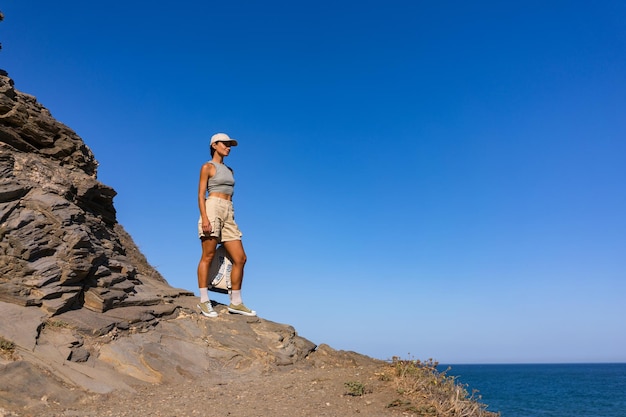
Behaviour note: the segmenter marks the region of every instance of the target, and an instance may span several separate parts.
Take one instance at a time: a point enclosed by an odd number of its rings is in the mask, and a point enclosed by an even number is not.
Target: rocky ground
[[[353,352],[337,351],[324,344],[317,346],[302,338],[290,326],[255,318],[227,314],[225,305],[216,305],[220,315],[217,319],[203,318],[194,308],[197,297],[181,297],[176,300],[178,313],[155,320],[150,328],[120,330],[119,324],[106,334],[88,336],[68,320],[76,316],[61,315],[48,322],[38,331],[34,330],[40,321],[38,309],[20,307],[0,302],[3,317],[11,319],[0,324],[1,333],[18,342],[13,352],[0,358],[0,417],[31,416],[43,417],[62,416],[241,416],[371,416],[402,415],[402,409],[386,407],[399,397],[393,380],[382,377],[385,372],[391,375],[390,364]],[[78,310],[83,324],[90,319],[87,311]],[[93,313],[92,319],[103,320],[103,314]],[[73,360],[81,352],[86,353],[79,362]],[[36,312],[30,319],[28,312]]]
[[[209,376],[185,383],[162,386],[139,386],[134,393],[120,392],[103,396],[92,396],[81,403],[70,407],[57,407],[52,403],[42,412],[38,412],[36,416],[77,416],[96,417],[149,415],[167,417],[200,416],[267,416],[282,417],[305,416],[370,416],[403,415],[403,413],[387,407],[397,396],[390,382],[381,381],[378,375],[382,370],[379,364],[372,363],[354,367],[298,367],[270,372],[263,375],[252,375],[245,373],[214,377]],[[368,392],[361,396],[349,395],[348,382],[361,382]]]
[[[327,346],[323,345],[307,359],[291,366],[269,368],[263,371],[247,369],[216,369],[201,376],[175,383],[159,384],[137,384],[130,390],[119,390],[106,394],[79,395],[72,404],[62,404],[43,395],[38,403],[23,407],[0,408],[0,417],[28,416],[55,417],[165,416],[169,417],[200,416],[267,416],[282,417],[305,416],[383,416],[417,415],[396,407],[388,407],[392,402],[400,397],[393,382],[383,377],[389,370],[388,364],[351,352],[336,351]],[[355,395],[354,386],[363,388],[363,395]]]

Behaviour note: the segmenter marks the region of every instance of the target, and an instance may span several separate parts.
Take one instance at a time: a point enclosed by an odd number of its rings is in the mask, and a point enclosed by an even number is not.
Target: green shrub
[[[355,381],[348,381],[350,382],[345,382],[344,385],[346,387],[347,391],[346,395],[357,396],[362,396],[366,393],[366,389],[364,385],[362,383]]]

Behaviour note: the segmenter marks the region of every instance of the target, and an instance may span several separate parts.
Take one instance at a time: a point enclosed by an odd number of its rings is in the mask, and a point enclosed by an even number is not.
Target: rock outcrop
[[[117,223],[113,199],[117,192],[97,180],[97,163],[91,151],[74,131],[58,121],[32,96],[19,92],[6,72],[0,71],[0,406],[34,407],[44,398],[56,401],[72,401],[83,392],[105,393],[117,389],[131,389],[135,383],[160,383],[227,369],[258,369],[295,363],[307,357],[317,346],[297,335],[292,327],[260,319],[226,315],[224,306],[217,306],[220,318],[206,320],[195,311],[197,300],[190,291],[173,288],[146,260],[122,226]]]
[[[52,117],[49,112],[31,96],[18,92],[6,74],[0,74],[0,275],[0,300],[24,306],[38,306],[51,316],[82,307],[95,311],[103,312],[115,307],[162,304],[165,299],[182,295],[181,291],[170,288],[158,272],[149,266],[123,228],[116,221],[116,213],[113,204],[114,190],[96,180],[97,163],[92,153],[76,133]]]

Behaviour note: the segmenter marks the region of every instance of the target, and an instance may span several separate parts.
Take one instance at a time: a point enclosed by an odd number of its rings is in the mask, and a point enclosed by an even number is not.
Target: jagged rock
[[[89,176],[96,177],[97,163],[92,153],[76,133],[66,126],[54,119],[48,110],[38,103],[35,97],[15,90],[14,83],[3,70],[0,74],[0,140],[18,151],[38,154],[57,161],[62,166],[79,169]]]
[[[75,132],[55,119],[34,97],[17,91],[8,75],[0,73],[0,216],[0,300],[26,306],[38,306],[52,316],[72,309],[85,308],[100,312],[123,306],[154,305],[190,292],[172,289],[160,275],[146,261],[122,227],[116,221],[113,199],[116,191],[96,180],[97,163],[92,153]]]
[[[97,180],[97,163],[92,153],[75,132],[55,119],[34,97],[17,91],[6,73],[0,69],[0,318],[0,408],[17,406],[32,409],[41,404],[41,398],[61,403],[76,401],[88,393],[106,393],[115,390],[130,390],[139,383],[166,383],[204,374],[246,369],[260,371],[303,361],[317,346],[297,334],[293,327],[260,319],[228,314],[225,306],[217,306],[219,318],[208,320],[197,313],[197,299],[190,291],[173,288],[149,263],[117,220],[113,200],[116,191]]]

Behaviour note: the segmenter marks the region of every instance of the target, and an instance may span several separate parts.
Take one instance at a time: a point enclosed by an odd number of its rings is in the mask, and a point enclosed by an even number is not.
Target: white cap
[[[217,142],[230,142],[230,146],[237,146],[238,144],[237,140],[230,138],[227,134],[223,133],[215,133],[211,138],[210,145]]]

